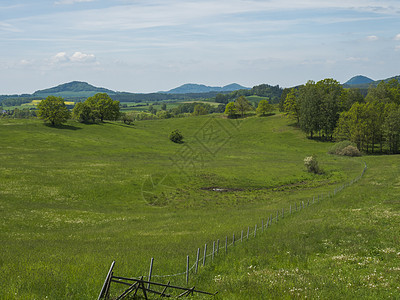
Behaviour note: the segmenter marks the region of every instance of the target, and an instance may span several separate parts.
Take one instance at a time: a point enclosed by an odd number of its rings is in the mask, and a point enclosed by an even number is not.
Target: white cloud
[[[54,64],[73,63],[88,63],[95,62],[96,58],[94,54],[87,54],[80,52],[75,52],[74,54],[70,55],[69,55],[65,52],[59,52],[51,58],[51,62]]]
[[[400,40],[400,34],[397,34],[394,39],[394,40],[398,40],[396,41]]]
[[[92,2],[96,0],[60,0],[58,1],[57,1],[53,4],[60,5],[71,5],[77,3],[88,2]]]
[[[51,61],[54,63],[60,63],[67,62],[69,60],[66,52],[60,52],[58,53],[51,58]]]
[[[82,62],[80,63],[87,62],[92,62],[96,60],[95,56],[92,54],[86,54],[79,52],[75,52],[70,58],[71,61],[74,62]]]
[[[367,36],[367,41],[377,41],[379,38],[378,37],[374,35]]]

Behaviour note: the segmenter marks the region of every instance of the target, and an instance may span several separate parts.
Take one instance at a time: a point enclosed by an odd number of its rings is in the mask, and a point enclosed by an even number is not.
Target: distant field
[[[187,103],[202,103],[209,104],[212,106],[218,106],[220,103],[205,101],[198,101],[192,100],[194,101],[188,101],[168,102],[159,102],[160,104],[155,105],[151,103],[140,103],[124,102],[119,103],[122,105],[126,104],[128,106],[124,108],[121,108],[121,111],[125,112],[130,111],[148,111],[149,107],[150,104],[158,111],[162,110],[161,109],[162,103],[165,103],[167,107],[167,110],[175,108],[182,104]]]
[[[92,299],[97,297],[111,260],[117,260],[117,274],[129,276],[147,274],[150,257],[155,257],[154,274],[172,274],[185,269],[186,255],[194,256],[198,247],[251,225],[283,206],[306,199],[317,193],[328,191],[357,176],[364,167],[360,158],[346,158],[326,155],[331,144],[309,140],[279,114],[270,117],[230,120],[217,116],[208,116],[136,122],[134,126],[126,126],[118,122],[90,125],[71,122],[61,128],[48,127],[38,120],[0,119],[1,144],[0,185],[1,230],[0,299],[46,299]],[[324,175],[313,175],[306,172],[303,163],[304,156],[316,154],[324,171]],[[204,289],[217,288],[229,294],[229,285],[210,285],[216,273],[201,272],[196,287]],[[177,128],[184,134],[184,144],[174,144],[168,140],[168,133]],[[243,259],[230,257],[240,271]],[[183,284],[183,277],[173,282]],[[232,276],[227,269],[222,269],[228,276]],[[215,187],[226,192],[214,192]],[[298,218],[288,225],[295,226]],[[279,235],[279,224],[275,227]]]

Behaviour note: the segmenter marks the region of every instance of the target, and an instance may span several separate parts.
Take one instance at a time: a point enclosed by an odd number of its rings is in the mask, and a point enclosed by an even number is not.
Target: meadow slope
[[[186,255],[194,257],[198,247],[254,224],[282,207],[333,189],[359,175],[363,167],[362,159],[337,157],[325,154],[331,144],[309,140],[286,119],[279,115],[269,117],[234,120],[208,116],[138,122],[132,127],[116,122],[88,125],[71,122],[60,128],[49,127],[37,120],[0,119],[1,153],[0,178],[1,241],[0,276],[0,298],[23,299],[85,299],[97,296],[106,272],[112,260],[117,260],[117,274],[132,276],[146,275],[150,258],[155,257],[154,274],[172,274],[185,269]],[[366,158],[372,165],[385,166],[382,176],[394,181],[391,175],[399,173],[395,157]],[[322,175],[308,174],[303,165],[304,156],[316,154],[324,171]],[[196,279],[200,287],[207,289],[214,280],[213,266],[205,268]],[[293,217],[275,225],[276,235],[283,234],[288,226],[303,226],[304,220]],[[185,137],[185,144],[174,144],[168,140],[168,133],[178,128]],[[221,298],[241,295],[240,291],[219,284],[214,287],[221,291]],[[229,261],[240,266],[243,260],[239,254],[220,261],[222,269]],[[306,212],[322,223],[314,228],[324,227],[325,218],[310,209]],[[250,257],[273,257],[254,246],[255,251]],[[346,190],[339,197],[349,195],[360,196],[361,190]],[[238,268],[236,273],[226,275],[234,282],[242,269]],[[316,250],[312,248],[301,256],[306,260]],[[286,239],[280,238],[273,243],[281,243],[279,247],[284,247]],[[342,211],[336,218],[348,218]],[[184,278],[176,278],[176,283],[183,282]]]

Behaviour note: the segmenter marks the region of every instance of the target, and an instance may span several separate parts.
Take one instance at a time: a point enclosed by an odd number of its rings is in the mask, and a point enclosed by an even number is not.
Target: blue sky
[[[141,92],[152,92],[171,89],[185,83],[196,83],[217,86],[221,86],[235,82],[250,87],[263,83],[288,87],[314,80],[334,78],[343,83],[355,75],[361,74],[377,80],[400,74],[400,0],[221,0],[217,1],[205,0],[146,0],[1,0],[0,5],[0,94],[28,93],[74,80],[85,81],[94,85],[120,91]]]

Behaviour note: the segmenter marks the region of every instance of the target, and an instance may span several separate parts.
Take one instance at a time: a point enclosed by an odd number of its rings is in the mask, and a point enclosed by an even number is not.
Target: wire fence
[[[149,273],[147,276],[142,276],[133,277],[139,279],[148,278],[148,282],[153,278],[166,278],[182,276],[186,276],[186,283],[189,284],[189,274],[197,274],[199,270],[199,266],[205,266],[211,257],[211,262],[222,250],[226,255],[229,247],[234,247],[236,242],[243,242],[244,239],[256,238],[259,231],[263,232],[273,224],[278,222],[280,218],[284,218],[287,214],[291,215],[323,200],[334,196],[341,191],[359,181],[364,175],[367,169],[367,165],[364,161],[364,168],[361,174],[349,182],[346,183],[330,192],[314,196],[306,202],[305,201],[295,202],[294,205],[290,204],[288,210],[282,209],[276,211],[275,217],[271,213],[268,217],[265,223],[263,219],[259,228],[257,222],[253,228],[247,227],[247,231],[241,230],[240,237],[236,237],[234,232],[230,240],[227,235],[222,246],[220,239],[212,242],[212,250],[208,252],[208,244],[204,244],[204,249],[198,248],[196,258],[194,263],[190,265],[190,259],[189,254],[186,258],[186,270],[174,274],[162,275],[154,275],[152,272],[154,262],[154,258],[151,258]],[[203,253],[201,258],[201,252]]]

